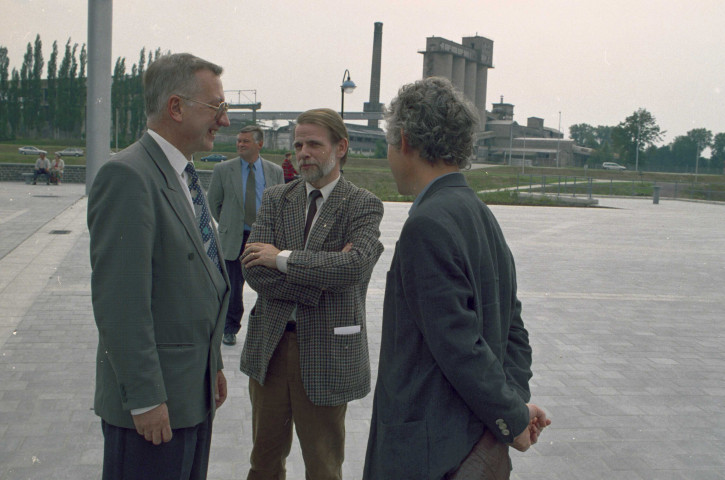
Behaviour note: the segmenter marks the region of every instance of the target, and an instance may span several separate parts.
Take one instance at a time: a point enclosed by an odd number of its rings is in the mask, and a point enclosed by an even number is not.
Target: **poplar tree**
[[[0,47],[0,140],[12,139],[10,128],[9,119],[9,65],[8,51],[6,47]]]
[[[58,50],[57,41],[53,41],[52,50],[50,58],[48,62],[47,77],[47,111],[46,120],[50,130],[54,139],[58,137],[57,118],[58,89],[57,80],[57,68]]]

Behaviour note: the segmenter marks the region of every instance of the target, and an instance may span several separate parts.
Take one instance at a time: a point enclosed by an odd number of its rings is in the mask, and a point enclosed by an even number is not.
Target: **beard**
[[[327,161],[315,166],[315,164],[311,165],[313,168],[300,169],[300,176],[307,182],[313,184],[329,174],[334,169],[336,162],[335,153],[333,149]]]

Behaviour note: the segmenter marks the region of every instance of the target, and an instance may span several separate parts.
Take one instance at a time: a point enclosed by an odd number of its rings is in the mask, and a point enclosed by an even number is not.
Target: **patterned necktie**
[[[195,213],[205,250],[208,256],[214,263],[221,273],[222,271],[218,255],[218,248],[211,224],[211,219],[205,198],[199,183],[199,178],[193,165],[190,161],[184,170],[187,172],[187,183],[193,202]]]
[[[305,245],[307,242],[307,238],[313,222],[313,220],[317,212],[317,199],[322,196],[320,190],[312,190],[309,195],[310,203],[307,215],[304,233],[304,239]]]
[[[256,219],[256,186],[255,171],[252,164],[248,164],[248,175],[246,185],[244,204],[244,223],[251,228]]]

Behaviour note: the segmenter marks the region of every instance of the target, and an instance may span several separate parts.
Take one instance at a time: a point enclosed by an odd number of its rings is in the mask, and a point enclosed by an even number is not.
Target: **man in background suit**
[[[402,87],[386,113],[388,160],[400,194],[416,196],[401,232],[386,281],[380,359],[364,474],[365,479],[507,479],[511,470],[507,444],[523,451],[535,443],[541,430],[550,423],[544,412],[533,404],[528,406],[531,352],[516,293],[516,278],[513,258],[493,214],[468,186],[460,169],[468,166],[477,117],[472,107],[447,80],[433,77]]]
[[[162,56],[149,65],[143,80],[148,132],[138,141],[114,157],[99,170],[89,194],[88,219],[92,273],[91,285],[94,314],[99,333],[94,410],[102,419],[104,441],[103,480],[206,479],[214,412],[225,400],[227,391],[220,350],[229,286],[222,259],[218,252],[216,235],[191,159],[194,152],[211,150],[217,129],[229,125],[221,80],[222,68],[187,53]]]
[[[207,195],[212,215],[217,222],[222,250],[231,284],[231,292],[224,330],[223,343],[229,345],[236,344],[236,335],[241,327],[241,319],[244,311],[242,293],[244,282],[241,270],[240,258],[260,206],[263,191],[266,187],[284,183],[282,167],[260,157],[260,151],[263,146],[263,132],[257,125],[244,127],[237,136],[236,146],[239,157],[215,165]],[[253,184],[253,190],[246,189]],[[244,203],[249,197],[249,205]]]
[[[242,258],[243,272],[248,283],[259,295],[249,320],[248,330],[241,359],[241,370],[250,377],[249,387],[253,413],[253,442],[248,479],[285,479],[285,459],[291,448],[293,424],[299,438],[308,479],[322,480],[342,478],[345,430],[344,425],[347,402],[364,397],[371,390],[365,307],[367,287],[375,264],[384,249],[378,238],[384,205],[377,197],[345,180],[341,175],[349,144],[348,134],[340,115],[329,109],[315,109],[303,113],[297,119],[294,144],[301,178],[290,183],[269,188],[265,191],[260,211]]]

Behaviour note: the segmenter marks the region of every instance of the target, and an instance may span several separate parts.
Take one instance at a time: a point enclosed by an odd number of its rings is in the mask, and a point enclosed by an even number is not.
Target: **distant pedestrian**
[[[208,191],[208,196],[211,214],[218,223],[220,242],[231,285],[230,299],[225,322],[223,344],[235,346],[237,334],[241,328],[241,320],[244,312],[243,299],[244,279],[239,258],[243,251],[261,203],[263,191],[268,187],[283,183],[283,173],[280,166],[261,157],[260,152],[264,143],[263,132],[259,126],[254,125],[243,127],[238,134],[236,144],[238,157],[219,163],[214,167]]]
[[[62,181],[65,163],[60,154],[56,152],[55,157],[51,165],[50,169],[51,177],[50,182],[59,185],[63,182]]]
[[[46,184],[50,184],[50,175],[51,177],[50,169],[51,167],[50,160],[46,158],[46,152],[40,152],[39,156],[36,160],[34,170],[33,185],[36,185],[37,180],[38,176],[42,175],[46,175]]]
[[[298,174],[293,165],[291,159],[291,152],[287,152],[284,156],[284,160],[283,161],[282,166],[284,173],[284,180],[286,184],[292,181],[297,178]]]

